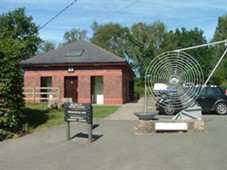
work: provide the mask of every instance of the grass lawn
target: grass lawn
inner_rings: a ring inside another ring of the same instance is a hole
[[[47,103],[38,103],[34,104],[27,104],[23,110],[23,111],[25,115],[23,121],[26,131],[30,132],[38,130],[50,128],[59,125],[64,124],[64,111],[63,109],[57,110],[59,109],[54,109],[48,110],[47,107]],[[93,106],[93,117],[96,118],[104,118],[116,111],[119,107],[120,106]]]
[[[114,112],[120,107],[118,106],[93,106],[93,117],[96,118],[104,118],[110,115]]]

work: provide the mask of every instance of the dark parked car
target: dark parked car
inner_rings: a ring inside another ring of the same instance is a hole
[[[227,96],[222,88],[219,87],[214,85],[209,85],[205,87],[204,88],[199,96],[196,100],[196,101],[202,108],[202,112],[215,112],[216,114],[223,115],[227,113]],[[161,98],[157,101],[156,105],[156,109],[160,112],[165,114],[172,115],[177,113],[182,110],[179,109],[177,109],[181,107],[175,107],[180,105],[180,101],[175,98],[172,100],[164,98],[165,99]]]

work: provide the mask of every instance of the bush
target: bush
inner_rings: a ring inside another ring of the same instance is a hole
[[[0,140],[16,135],[20,135],[23,131],[23,126],[21,122],[23,116],[22,109],[24,105],[23,97],[22,93],[23,81],[23,74],[20,68],[19,64],[21,60],[28,58],[36,52],[40,39],[38,36],[38,26],[32,22],[32,17],[27,17],[25,14],[25,8],[20,8],[5,14],[0,15],[0,71],[0,134]]]
[[[10,48],[16,49],[20,46],[12,41],[7,40],[5,41],[0,41],[0,52],[1,56],[0,63],[0,103],[0,140],[3,140],[5,138],[11,137],[17,134],[21,133],[21,127],[20,120],[22,116],[22,112],[21,109],[24,105],[22,90],[23,84],[23,75],[21,70],[19,66],[19,62],[17,58],[17,53]],[[17,46],[16,48],[14,47]]]

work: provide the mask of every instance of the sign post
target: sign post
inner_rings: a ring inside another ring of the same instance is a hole
[[[64,103],[64,119],[66,122],[66,139],[69,140],[70,140],[70,122],[78,122],[87,123],[88,125],[88,138],[91,143],[92,141],[92,136],[93,118],[93,108],[91,104],[92,103],[85,104],[77,103],[73,103],[68,102]]]

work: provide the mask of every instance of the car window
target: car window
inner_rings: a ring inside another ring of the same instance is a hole
[[[201,93],[201,95],[205,95],[206,93],[206,88],[204,88]]]
[[[222,94],[222,92],[219,88],[213,87],[208,87],[204,88],[204,89],[202,94],[209,95],[215,95]]]
[[[209,95],[214,95],[215,93],[215,89],[213,88],[207,88],[206,94]]]
[[[217,92],[217,94],[224,94],[224,91],[220,88],[216,88]]]

